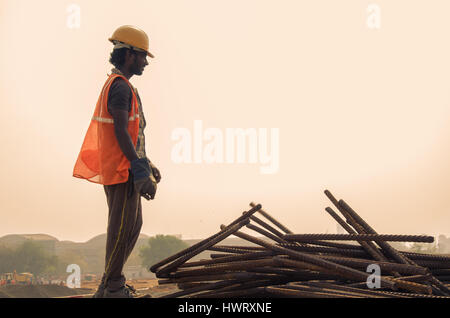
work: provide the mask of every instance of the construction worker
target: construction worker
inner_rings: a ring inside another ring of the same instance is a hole
[[[148,64],[147,57],[154,57],[149,51],[149,39],[145,32],[136,27],[127,25],[118,28],[109,39],[114,45],[109,61],[114,67],[108,77],[101,92],[88,130],[74,168],[73,176],[103,185],[109,210],[108,219],[105,264],[105,271],[94,298],[131,298],[134,290],[131,286],[125,285],[126,279],[122,271],[123,267],[131,253],[139,236],[142,223],[141,195],[148,200],[153,200],[161,177],[160,172],[146,156],[144,131],[146,124],[141,101],[137,90],[129,81],[133,75],[141,75]]]

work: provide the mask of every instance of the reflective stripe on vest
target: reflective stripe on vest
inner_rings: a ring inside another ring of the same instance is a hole
[[[110,118],[106,118],[97,116],[93,116],[92,119],[93,120],[103,123],[108,123],[113,124],[114,122],[114,120]],[[128,121],[133,121],[137,119],[135,118],[139,118],[139,114],[135,114],[135,115],[129,117]]]

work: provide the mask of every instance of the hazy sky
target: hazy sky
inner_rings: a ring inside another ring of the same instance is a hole
[[[450,27],[449,0],[388,1],[282,0],[243,0],[49,1],[0,0],[0,34],[2,42],[0,53],[0,83],[2,163],[0,167],[0,236],[13,233],[47,233],[61,240],[85,241],[106,231],[107,207],[103,186],[72,178],[72,170],[101,89],[112,66],[108,62],[112,46],[107,39],[119,25],[134,24],[149,33],[151,52],[155,55],[141,77],[134,77],[130,80],[139,90],[147,120],[146,149],[150,158],[160,169],[162,176],[155,201],[143,201],[144,224],[142,232],[146,234],[181,234],[185,237],[201,237],[218,232],[220,224],[234,221],[253,200],[296,233],[336,232],[336,224],[324,209],[331,204],[322,192],[326,189],[347,202],[380,233],[409,234],[450,234]],[[177,142],[171,138],[175,131],[189,131],[195,140],[195,120],[201,121],[204,130],[225,136],[227,128],[254,129],[258,132],[279,129],[278,170],[271,174],[261,174],[262,161],[239,163],[175,163],[172,152]]]

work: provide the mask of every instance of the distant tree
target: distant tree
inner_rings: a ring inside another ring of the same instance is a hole
[[[59,265],[56,269],[57,273],[62,275],[66,273],[67,266],[71,264],[76,264],[80,266],[82,273],[85,272],[92,272],[91,265],[86,259],[82,252],[78,251],[79,252],[70,250],[61,253],[58,256],[59,261]]]
[[[397,250],[402,251],[409,251],[410,247],[409,247],[403,242],[389,242],[390,245]]]
[[[450,238],[448,238],[444,235],[439,235],[438,240],[438,249],[439,253],[450,253]]]
[[[143,266],[147,267],[151,266],[160,261],[188,247],[188,244],[179,239],[174,236],[166,235],[157,235],[157,236],[149,238],[147,245],[145,245],[140,248],[139,255],[141,258]]]
[[[0,272],[11,272],[15,270],[17,273],[28,272],[38,275],[47,274],[54,274],[59,266],[59,261],[57,257],[48,253],[40,244],[31,240],[27,240],[20,245],[17,249],[13,250],[4,247],[0,248]]]
[[[4,273],[11,272],[14,267],[14,250],[11,249],[4,246],[0,246],[0,273]]]
[[[438,252],[438,247],[436,243],[413,243],[409,250],[411,252],[422,253],[429,254],[433,254]]]

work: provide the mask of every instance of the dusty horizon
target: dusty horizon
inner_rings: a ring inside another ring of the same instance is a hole
[[[450,2],[441,0],[432,3],[382,0],[341,3],[334,1],[251,0],[245,1],[129,1],[124,9],[119,1],[45,1],[0,0],[0,34],[6,48],[0,52],[0,98],[3,114],[0,119],[3,150],[0,185],[0,235],[44,233],[62,240],[83,242],[106,231],[107,207],[103,187],[72,177],[72,170],[102,86],[112,67],[108,62],[112,46],[107,39],[119,25],[134,24],[149,33],[151,51],[155,56],[141,76],[132,76],[131,83],[139,90],[146,119],[146,152],[162,173],[155,201],[143,201],[143,234],[181,234],[184,238],[209,236],[247,210],[250,202],[261,203],[263,208],[296,233],[336,233],[336,223],[324,210],[332,204],[322,192],[327,189],[354,208],[379,234],[405,234],[450,235],[450,65],[449,20]],[[227,131],[247,131],[252,135],[233,153],[228,146]],[[369,4],[376,4],[379,12],[371,8]]]

